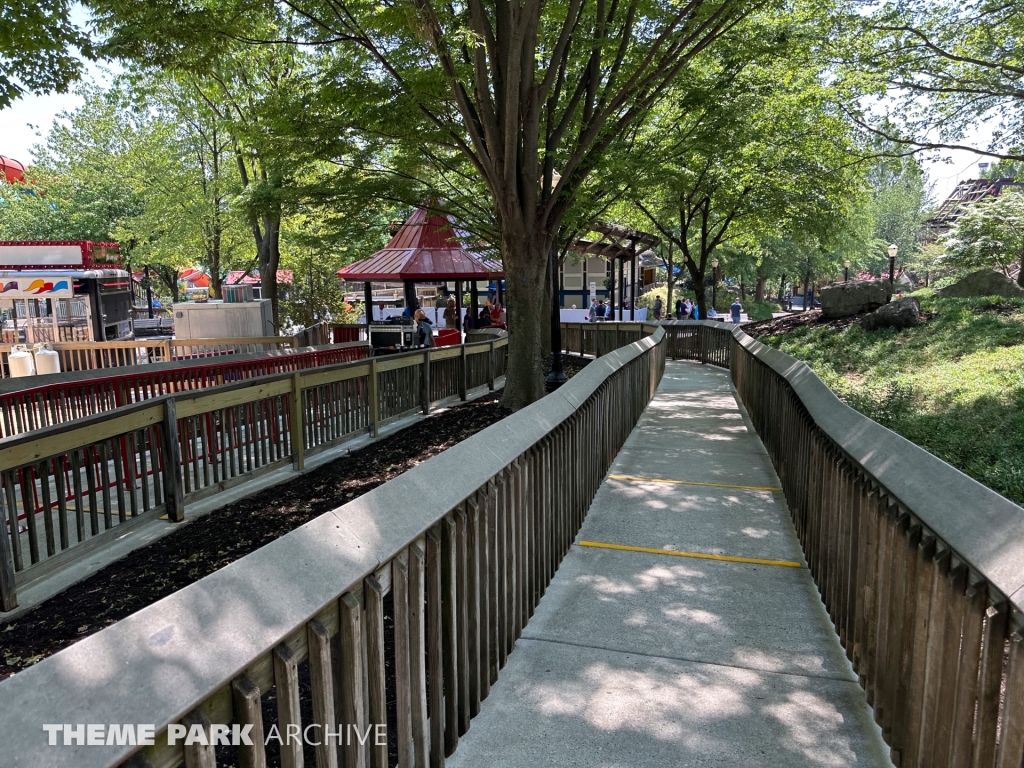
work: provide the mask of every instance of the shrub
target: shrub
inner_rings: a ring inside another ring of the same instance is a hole
[[[779,311],[779,305],[774,302],[752,302],[748,303],[745,307],[748,318],[752,321],[758,321],[772,319],[773,313]]]

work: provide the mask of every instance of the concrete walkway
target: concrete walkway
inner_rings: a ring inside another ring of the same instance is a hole
[[[647,766],[891,766],[887,750],[806,569],[779,483],[763,447],[737,403],[726,371],[691,363],[670,362],[658,392],[616,460],[577,539],[492,691],[449,764],[458,768],[545,768],[549,766],[632,768]],[[746,558],[765,562],[683,556],[671,552]]]

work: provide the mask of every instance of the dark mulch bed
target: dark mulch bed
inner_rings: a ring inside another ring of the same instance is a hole
[[[112,564],[0,629],[0,680],[7,677],[202,578],[322,514],[356,498],[508,415],[498,404],[499,392],[442,412],[281,485],[265,489],[189,523],[178,530]]]
[[[822,317],[821,310],[813,310],[805,312],[798,312],[782,317],[742,325],[742,330],[754,338],[769,336],[781,335],[798,328],[805,327],[819,327],[828,328],[835,331],[842,331],[857,323],[864,313],[829,320]],[[935,312],[921,311],[921,322],[927,322],[935,316]]]
[[[584,368],[592,359],[574,355],[562,355],[563,369],[567,377],[570,378]],[[542,363],[542,369],[545,376],[549,374],[551,370],[551,361],[550,357],[546,357]]]
[[[804,312],[798,312],[782,317],[744,324],[741,329],[749,335],[756,338],[783,334],[796,328],[807,326],[819,326],[842,330],[852,325],[858,321],[860,315],[830,320],[823,320],[821,310],[812,310]]]
[[[995,314],[1003,316],[1009,316],[1021,313],[1021,306],[1018,304],[993,303],[972,307],[971,310],[974,314]]]

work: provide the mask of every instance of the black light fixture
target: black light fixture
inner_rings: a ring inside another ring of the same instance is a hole
[[[890,295],[894,289],[894,272],[896,256],[899,250],[897,244],[894,243],[889,245],[887,250],[889,258],[889,271]]]

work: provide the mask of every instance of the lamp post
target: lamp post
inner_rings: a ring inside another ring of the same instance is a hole
[[[898,252],[898,245],[894,243],[888,246],[887,250],[889,258],[889,270],[890,296],[894,289],[894,271],[896,256]]]
[[[849,282],[849,268],[851,263],[849,259],[844,261],[844,282]]]
[[[719,260],[716,258],[712,260],[711,264],[713,268],[713,277],[712,300],[712,309],[714,309],[717,302],[717,288],[718,272]]]

